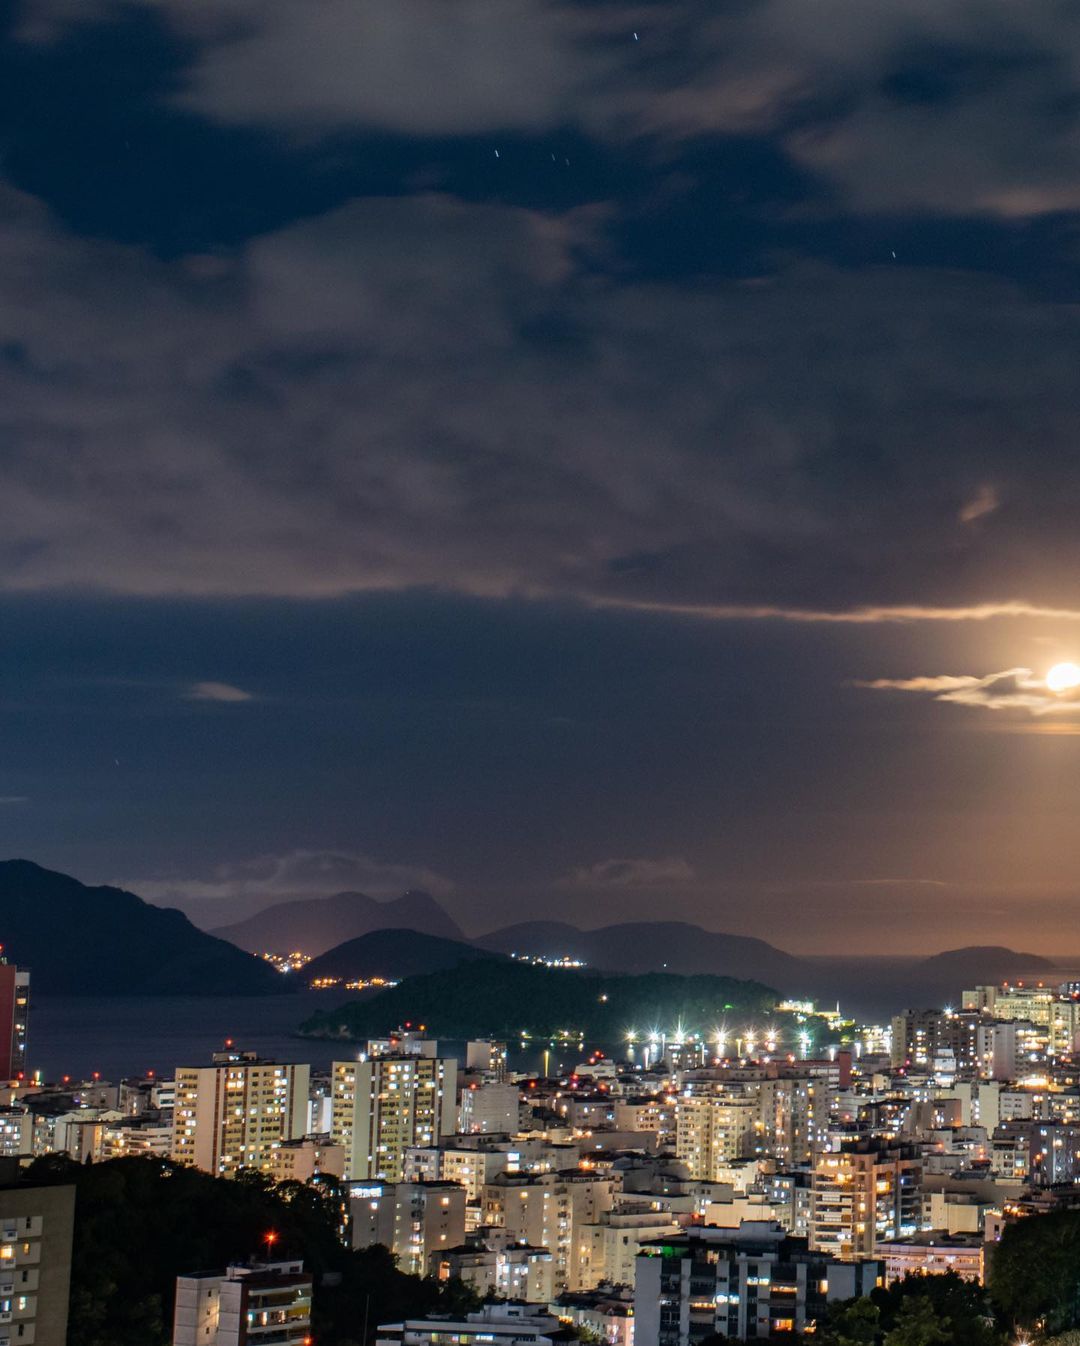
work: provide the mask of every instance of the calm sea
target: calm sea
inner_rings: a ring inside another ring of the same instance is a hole
[[[179,1065],[201,1065],[230,1038],[239,1046],[282,1061],[306,1061],[323,1068],[334,1058],[334,1044],[295,1037],[296,1027],[316,1010],[340,1004],[340,997],[301,992],[293,995],[262,997],[97,997],[36,996],[32,999],[28,1046],[31,1070],[40,1070],[46,1079],[87,1078],[95,1071],[108,1080],[147,1073],[169,1074]]]
[[[170,1074],[177,1065],[201,1064],[230,1037],[236,1045],[280,1061],[308,1062],[320,1070],[356,1047],[296,1037],[296,1027],[317,1010],[332,1009],[342,1002],[341,993],[308,991],[282,996],[226,998],[196,997],[106,998],[38,996],[32,998],[29,1041],[30,1064],[48,1079],[87,1077],[96,1071],[109,1080],[150,1071]],[[845,1010],[866,1022],[882,1022],[908,1005],[957,1003],[962,987],[952,971],[942,979],[927,976],[916,959],[810,959],[820,969],[819,1004],[840,1002]],[[572,1068],[581,1058],[572,1048],[554,1050],[547,1063],[553,1071]],[[540,1069],[543,1061],[538,1050],[512,1055],[512,1069]],[[1074,959],[1046,979],[1080,978],[1080,960]],[[971,986],[983,979],[973,974],[967,982]]]
[[[147,1073],[169,1076],[177,1066],[209,1064],[210,1054],[231,1038],[236,1046],[282,1062],[307,1062],[317,1069],[327,1069],[332,1061],[355,1053],[355,1045],[297,1037],[296,1027],[317,1010],[333,1008],[342,1002],[340,994],[301,992],[291,995],[264,997],[82,997],[38,996],[32,1001],[29,1037],[30,1068],[49,1080],[90,1078],[95,1072],[109,1081]],[[572,1069],[582,1058],[572,1047],[552,1051],[547,1063],[552,1070]],[[538,1049],[512,1055],[511,1067],[518,1070],[541,1069],[542,1055]],[[463,1049],[463,1044],[447,1043],[451,1055]]]

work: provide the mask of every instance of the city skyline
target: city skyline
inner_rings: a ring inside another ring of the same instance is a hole
[[[590,925],[665,917],[765,939],[795,953],[925,953],[979,943],[1059,955],[1076,908],[1080,834],[1074,823],[1080,691],[1050,670],[1080,663],[1080,599],[1077,595],[1076,154],[1070,111],[1080,90],[1080,24],[1063,10],[833,1],[826,22],[797,0],[732,7],[583,0],[329,2],[301,23],[298,5],[231,0],[12,0],[0,6],[5,151],[0,173],[0,426],[7,489],[1,494],[0,850],[162,903],[430,890],[470,934],[538,916]]]

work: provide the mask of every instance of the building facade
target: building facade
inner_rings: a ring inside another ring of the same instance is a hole
[[[0,1346],[17,1346],[17,1342],[35,1346],[66,1346],[76,1188],[69,1186],[36,1187],[16,1185],[0,1189]]]
[[[411,1146],[435,1146],[441,1138],[455,1132],[457,1061],[435,1056],[401,1054],[370,1057],[366,1060],[333,1063],[331,1141],[345,1152],[345,1177],[350,1180],[381,1180],[397,1183],[403,1179],[406,1151]]]
[[[415,1182],[354,1184],[350,1191],[350,1220],[352,1247],[361,1248],[381,1244],[395,1255],[402,1270],[420,1276],[429,1274],[433,1257],[464,1244],[466,1192],[460,1185],[450,1182]]]
[[[212,1066],[177,1069],[171,1152],[172,1159],[220,1176],[233,1177],[244,1167],[272,1173],[275,1151],[284,1140],[302,1137],[306,1129],[310,1068],[307,1064],[282,1064],[261,1060],[253,1053],[232,1051],[214,1054]]]
[[[588,1226],[597,1224],[604,1213],[612,1209],[618,1180],[578,1171],[557,1173],[518,1174],[502,1173],[485,1187],[482,1200],[483,1224],[499,1226],[520,1243],[549,1249],[553,1256],[553,1273],[556,1293],[587,1288],[582,1282],[590,1278]]]
[[[229,1267],[225,1272],[198,1273],[177,1277],[172,1346],[310,1346],[313,1279],[298,1260]]]
[[[27,1070],[27,1042],[30,984],[30,973],[17,967],[5,958],[0,957],[0,1080],[15,1080],[25,1075]]]
[[[915,1148],[860,1141],[843,1145],[839,1151],[820,1151],[816,1157],[811,1178],[809,1233],[810,1248],[845,1262],[873,1258],[876,1245],[883,1240],[905,1237],[919,1232],[922,1222],[921,1161]]]
[[[735,1230],[697,1228],[677,1238],[644,1247],[637,1260],[635,1287],[635,1346],[691,1346],[717,1334],[741,1340],[766,1339],[782,1332],[800,1333],[810,1329],[823,1317],[830,1302],[867,1294],[884,1279],[880,1263],[841,1264],[828,1255],[811,1250],[806,1241],[789,1236],[781,1228],[765,1223],[752,1223]]]

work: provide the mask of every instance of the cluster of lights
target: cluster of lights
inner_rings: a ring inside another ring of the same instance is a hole
[[[537,955],[512,952],[510,958],[531,965],[555,969],[580,969],[586,967],[587,963],[583,960],[574,958],[568,955],[560,956]]]
[[[279,972],[284,974],[301,970],[310,961],[312,956],[297,950],[288,953],[264,952],[260,956]]]
[[[670,1032],[655,1027],[645,1033],[630,1028],[624,1037],[628,1045],[633,1046],[639,1043],[654,1051],[665,1052],[668,1048],[699,1047],[714,1046],[719,1057],[726,1056],[729,1046],[733,1048],[737,1057],[744,1058],[751,1057],[757,1052],[776,1054],[784,1034],[772,1024],[761,1029],[746,1027],[740,1030],[717,1027],[709,1034],[686,1030],[680,1023]],[[804,1055],[810,1050],[813,1035],[804,1029],[790,1037],[791,1044],[798,1046]]]
[[[314,990],[322,990],[342,986],[347,990],[361,991],[374,988],[389,988],[399,985],[397,981],[380,977],[346,980],[338,976],[323,976],[311,980],[310,987]]]

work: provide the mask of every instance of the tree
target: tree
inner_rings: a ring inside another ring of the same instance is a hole
[[[385,1247],[352,1251],[340,1241],[343,1193],[333,1183],[314,1188],[294,1183],[277,1186],[263,1175],[249,1171],[230,1181],[161,1160],[134,1158],[84,1166],[53,1156],[29,1166],[28,1180],[40,1183],[72,1182],[77,1188],[69,1346],[166,1346],[170,1339],[176,1276],[189,1271],[223,1267],[264,1252],[266,1233],[275,1232],[274,1256],[301,1257],[316,1279],[314,1321],[316,1341],[337,1346],[362,1337],[365,1320],[371,1337],[380,1321],[438,1311],[455,1314],[477,1306],[478,1300],[459,1282],[442,1283],[402,1273]]]
[[[877,1339],[880,1322],[880,1309],[868,1297],[830,1304],[825,1320],[820,1329],[820,1335],[825,1346],[873,1346]]]
[[[1059,1333],[1080,1326],[1080,1211],[1060,1210],[1045,1215],[1030,1217],[1007,1225],[991,1259],[989,1285],[992,1298],[1002,1314],[1015,1325],[1031,1328],[1039,1322],[1047,1333]]]
[[[906,1298],[897,1313],[895,1324],[884,1336],[884,1346],[937,1346],[941,1343],[953,1342],[949,1319],[940,1315],[929,1297],[920,1295]]]
[[[893,1328],[905,1303],[913,1297],[923,1298],[930,1302],[939,1318],[948,1320],[950,1339],[954,1346],[1003,1346],[1007,1335],[997,1323],[986,1292],[980,1285],[951,1273],[929,1276],[910,1275],[884,1289],[875,1290],[871,1296],[881,1311],[882,1325],[885,1332]]]

